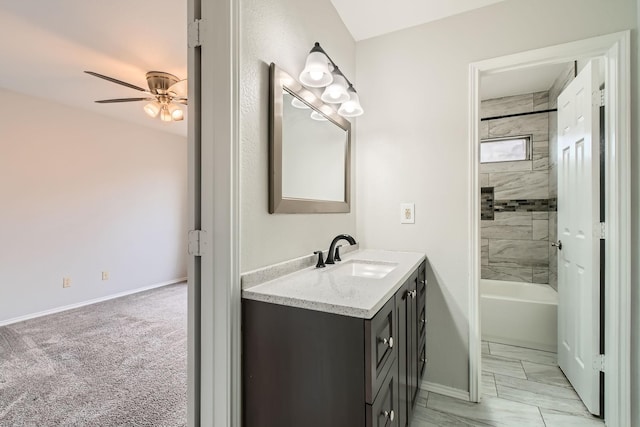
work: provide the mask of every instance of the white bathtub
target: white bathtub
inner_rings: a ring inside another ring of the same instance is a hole
[[[557,292],[548,285],[524,283],[481,279],[480,284],[480,294],[481,328],[483,340],[548,351],[557,352]]]

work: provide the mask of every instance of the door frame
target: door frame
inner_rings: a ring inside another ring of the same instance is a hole
[[[605,317],[606,339],[605,354],[605,412],[607,425],[630,425],[631,408],[630,395],[631,361],[631,299],[630,202],[630,147],[631,143],[630,120],[630,30],[618,33],[542,48],[472,63],[469,67],[469,133],[468,137],[469,147],[469,228],[469,373],[470,401],[479,402],[481,397],[481,335],[479,301],[480,255],[479,120],[480,100],[479,93],[481,76],[539,65],[558,63],[590,58],[601,57],[605,60],[606,116],[608,126],[606,133],[606,238],[605,243],[607,258],[605,277],[606,312]]]
[[[241,321],[239,195],[239,116],[239,69],[239,0],[188,0],[189,51],[189,156],[189,230],[201,230],[196,252],[188,257],[189,308],[188,327],[188,423],[190,427],[206,426],[237,427],[241,426]]]

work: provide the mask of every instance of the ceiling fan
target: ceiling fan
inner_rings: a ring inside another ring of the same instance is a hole
[[[143,88],[105,75],[90,71],[84,71],[88,74],[118,84],[137,90],[146,94],[146,97],[97,100],[96,103],[115,103],[126,102],[149,101],[144,107],[144,111],[153,118],[158,117],[164,122],[179,121],[184,120],[184,112],[178,104],[187,105],[187,79],[180,80],[175,76],[166,72],[152,71],[146,73],[146,77],[148,89]]]

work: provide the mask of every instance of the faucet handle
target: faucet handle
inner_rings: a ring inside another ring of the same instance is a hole
[[[322,268],[326,267],[323,256],[323,251],[319,250],[321,251],[316,251],[313,253],[318,255],[318,260],[316,266],[316,268]]]
[[[334,257],[334,261],[341,261],[339,249],[342,245],[338,245],[337,247],[336,245]]]

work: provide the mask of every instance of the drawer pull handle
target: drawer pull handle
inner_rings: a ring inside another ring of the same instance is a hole
[[[421,360],[421,362],[426,364],[428,360],[426,357],[422,357]]]
[[[389,348],[393,348],[393,344],[394,342],[393,337],[389,337],[388,339],[386,338],[381,338],[380,340],[383,344],[388,346]]]
[[[426,285],[426,279],[424,279],[420,281],[421,284]]]
[[[423,317],[420,321],[421,324],[426,324],[426,319],[424,318]]]
[[[409,292],[408,290],[408,294],[411,298],[415,298],[417,293],[416,290],[410,290]]]
[[[389,418],[390,421],[393,421],[395,417],[394,409],[390,411],[383,411],[382,414],[385,418]]]

